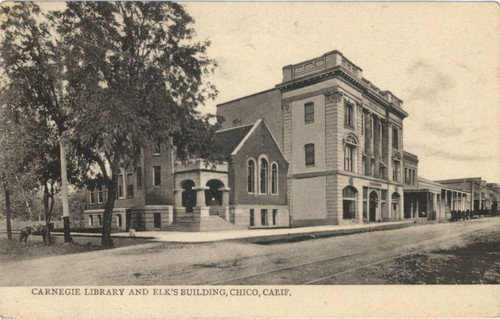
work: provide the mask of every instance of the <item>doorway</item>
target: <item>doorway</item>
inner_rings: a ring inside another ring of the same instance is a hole
[[[161,227],[161,213],[154,213],[154,228],[156,228],[160,229]]]
[[[371,222],[375,222],[376,220],[376,214],[378,203],[378,196],[376,192],[374,191],[373,190],[370,194],[369,199],[369,221]]]

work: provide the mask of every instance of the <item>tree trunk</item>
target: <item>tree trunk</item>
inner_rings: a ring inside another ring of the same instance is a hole
[[[50,196],[48,188],[48,187],[45,183],[44,187],[44,191],[43,200],[46,229],[46,233],[45,238],[47,245],[50,245],[50,227],[51,213],[49,207],[49,200]]]
[[[101,246],[109,248],[113,246],[113,242],[111,237],[111,233],[112,215],[114,207],[114,203],[116,198],[117,187],[118,175],[113,172],[112,181],[106,185],[108,191],[108,195],[103,218],[102,239]]]
[[[11,224],[10,211],[11,207],[10,206],[10,192],[7,186],[4,184],[5,197],[6,213],[6,228],[8,240],[12,240],[12,233]]]

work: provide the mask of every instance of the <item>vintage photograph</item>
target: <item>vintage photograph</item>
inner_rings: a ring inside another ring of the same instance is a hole
[[[0,316],[18,318],[20,309],[7,303],[13,290],[41,303],[74,299],[80,309],[95,298],[135,298],[155,304],[172,297],[187,300],[250,300],[251,304],[271,298],[294,309],[294,298],[308,290],[323,296],[353,295],[371,289],[407,289],[403,295],[425,285],[449,289],[440,297],[476,295],[475,305],[480,314],[500,314],[500,110],[500,13],[495,2],[312,2],[233,2],[107,1],[29,2],[2,2],[0,8],[0,288]],[[341,315],[325,302],[321,317]],[[351,313],[341,312],[342,316],[361,316],[362,307]],[[282,317],[296,317],[296,312],[277,312]],[[76,311],[65,316],[91,318]],[[363,316],[380,316],[380,312],[365,312]],[[220,316],[217,311],[197,315]],[[138,314],[153,319],[149,311]],[[313,311],[301,315],[315,318]]]

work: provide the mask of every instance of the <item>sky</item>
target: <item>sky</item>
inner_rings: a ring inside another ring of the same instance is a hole
[[[220,92],[215,102],[206,105],[208,111],[215,112],[217,104],[274,87],[282,81],[282,66],[320,56],[328,51],[339,50],[352,62],[363,69],[363,76],[383,90],[389,90],[404,101],[403,107],[410,115],[404,121],[404,149],[419,156],[419,175],[432,180],[467,177],[481,177],[489,182],[500,183],[500,6],[494,3],[374,3],[276,2],[190,3],[184,2],[186,8],[196,21],[194,26],[200,39],[209,39],[212,43],[208,53],[219,65],[212,79]]]
[[[216,113],[216,104],[272,88],[282,80],[282,67],[316,57],[333,50],[339,50],[351,61],[363,70],[363,76],[382,90],[389,90],[404,102],[403,107],[410,115],[404,121],[404,149],[419,156],[419,175],[433,180],[468,177],[481,177],[489,182],[500,182],[500,6],[493,2],[443,2],[439,3],[419,2],[414,3],[368,2],[358,3],[332,2],[182,2],[195,21],[194,27],[200,40],[211,40],[208,56],[217,61],[218,67],[210,79],[220,92],[216,100],[206,104],[202,111]]]

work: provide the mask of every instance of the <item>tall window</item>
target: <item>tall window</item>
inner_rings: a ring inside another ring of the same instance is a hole
[[[90,204],[94,204],[95,202],[95,193],[94,191],[90,191],[89,195],[90,199]]]
[[[350,127],[354,127],[354,109],[353,104],[347,101],[345,101],[344,104],[344,111],[345,125]]]
[[[375,134],[374,127],[374,120],[372,116],[370,116],[370,137],[373,138],[374,138],[374,132]]]
[[[137,167],[136,172],[137,184],[137,188],[143,187],[142,186],[142,167]]]
[[[314,123],[314,104],[313,102],[309,102],[304,105],[305,119],[305,124],[312,123]]]
[[[356,156],[356,150],[357,144],[355,140],[352,136],[349,136],[346,141],[345,147],[344,150],[344,170],[352,172],[355,172]]]
[[[154,166],[153,169],[153,186],[157,187],[160,186],[161,186],[161,167],[159,166]]]
[[[392,147],[396,149],[399,149],[398,145],[399,140],[398,133],[398,128],[394,127],[393,130],[392,143]]]
[[[267,209],[262,209],[261,212],[261,225],[264,226],[268,225]]]
[[[365,127],[365,115],[363,111],[361,114],[361,134],[364,135]]]
[[[157,143],[153,144],[153,155],[158,155],[162,154],[160,152],[161,148],[160,143]]]
[[[93,216],[91,215],[89,215],[89,226],[93,226],[94,225],[93,220]]]
[[[98,219],[98,223],[100,223],[97,225],[102,226],[102,216],[101,215],[97,215]]]
[[[254,226],[255,222],[254,221],[254,209],[250,209],[250,226]]]
[[[127,197],[133,197],[134,195],[133,175],[133,173],[132,172],[128,173],[127,174]]]
[[[272,164],[271,173],[271,193],[274,194],[278,194],[278,165],[275,163]]]
[[[121,172],[118,177],[118,197],[120,198],[124,198],[125,194],[124,193],[124,184],[123,175]]]
[[[266,159],[262,158],[260,161],[260,194],[267,194],[268,192],[268,188],[269,172],[268,163]]]
[[[314,144],[306,144],[305,147],[305,165],[307,166],[311,166],[315,165],[315,155]]]
[[[343,219],[354,219],[356,214],[355,215],[356,198],[357,190],[353,187],[349,186],[343,189]]]
[[[104,202],[103,189],[105,187],[101,186],[98,189],[98,203],[102,203]]]
[[[375,160],[373,159],[371,159],[371,176],[375,176]]]
[[[398,160],[394,160],[393,163],[393,181],[399,181],[400,163]]]
[[[248,162],[247,169],[247,189],[248,193],[254,193],[255,191],[255,163],[253,160],[249,160]]]
[[[272,212],[272,217],[273,225],[276,225],[277,223],[277,209],[273,209]]]

